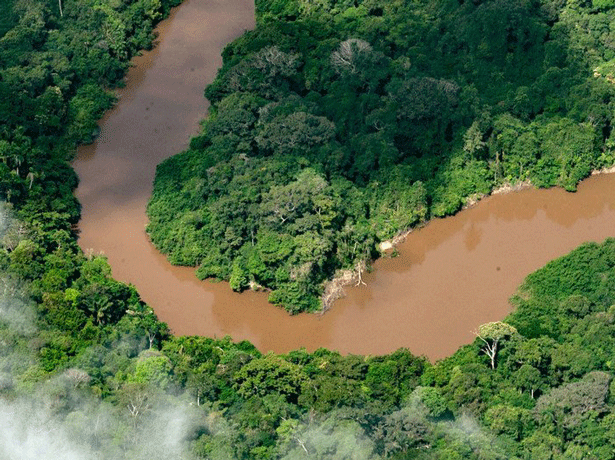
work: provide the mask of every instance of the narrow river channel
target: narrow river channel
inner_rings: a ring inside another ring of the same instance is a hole
[[[473,339],[473,332],[479,324],[504,318],[511,311],[507,300],[527,274],[588,240],[599,241],[615,234],[615,174],[594,176],[581,184],[577,193],[571,194],[558,189],[531,190],[489,197],[473,208],[449,218],[436,220],[409,235],[399,248],[400,257],[377,260],[374,271],[363,278],[367,285],[347,288],[347,297],[337,302],[326,315],[291,315],[267,303],[265,293],[232,293],[226,283],[198,282],[192,268],[171,266],[151,245],[145,233],[145,212],[157,163],[185,148],[208,109],[202,90],[213,78],[222,61],[220,55],[224,45],[254,26],[254,0],[188,0],[158,27],[158,46],[134,60],[117,106],[100,121],[101,135],[96,143],[79,149],[74,166],[81,180],[76,194],[83,206],[79,243],[84,250],[107,255],[115,278],[135,285],[145,301],[153,307],[160,319],[168,323],[174,333],[183,335],[232,336],[234,340],[248,339],[263,351],[287,352],[298,347],[335,349],[343,353],[384,354],[403,346],[432,359],[442,358]]]

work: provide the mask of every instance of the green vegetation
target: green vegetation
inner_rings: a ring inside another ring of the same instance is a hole
[[[0,299],[0,421],[0,449],[0,456],[9,460],[29,458],[27,452],[34,450],[55,459],[74,451],[83,459],[299,459],[525,459],[530,460],[615,459],[613,358],[615,348],[615,239],[587,244],[530,275],[514,297],[515,312],[503,322],[488,323],[478,328],[476,341],[434,365],[403,349],[386,356],[343,356],[323,348],[311,353],[299,349],[284,355],[262,354],[247,342],[233,343],[230,338],[172,337],[132,289],[111,279],[106,261],[100,258],[73,258],[37,252],[32,260],[40,262],[38,279],[30,280],[20,261],[30,246],[22,223],[10,219],[2,209],[2,289]],[[23,439],[17,447],[12,439]]]
[[[615,240],[585,245],[529,276],[513,299],[516,310],[507,320],[480,326],[475,342],[436,364],[402,349],[387,356],[343,356],[325,349],[264,355],[247,342],[197,337],[173,337],[132,288],[112,279],[106,259],[81,254],[73,230],[80,208],[71,193],[77,179],[67,163],[76,144],[93,138],[96,118],[114,101],[107,89],[119,84],[129,57],[151,42],[152,24],[167,11],[171,3],[146,0],[105,3],[69,0],[60,2],[3,1],[0,24],[0,208],[0,457],[9,460],[42,458],[117,459],[523,459],[531,460],[615,459]],[[216,262],[238,290],[251,281],[278,281],[277,302],[306,291],[313,297],[293,307],[312,306],[318,293],[318,282],[337,268],[373,254],[374,243],[401,228],[460,205],[463,197],[508,179],[531,178],[535,183],[571,185],[585,168],[612,163],[608,107],[613,63],[609,43],[611,5],[607,0],[584,5],[491,3],[409,6],[399,3],[329,8],[326,3],[279,2],[259,5],[261,27],[227,49],[225,70],[209,91],[217,106],[203,134],[194,140],[190,151],[160,167],[185,164],[209,175],[192,177],[184,167],[176,170],[192,188],[170,187],[176,198],[205,186],[214,197],[206,216],[196,208],[184,217],[186,223],[211,222],[238,212],[235,199],[244,200],[244,227],[222,226],[225,245],[200,270],[207,276]],[[330,57],[360,24],[361,38],[372,45],[350,41],[350,51],[369,52],[343,72],[335,70]],[[540,80],[559,89],[538,94],[531,72],[544,75],[539,65],[522,72],[518,60],[538,57],[560,66]],[[503,62],[509,67],[489,78],[527,79],[525,90],[513,85],[489,85],[486,72]],[[185,241],[180,259],[200,252],[200,239],[188,232],[175,235]],[[441,44],[442,61],[432,60],[413,36]],[[382,71],[378,85],[352,87],[352,79]],[[285,64],[271,74],[256,66],[258,56]],[[252,230],[256,250],[243,248],[241,228]],[[498,42],[501,22],[514,20],[517,26]],[[479,30],[492,35],[480,42],[469,40]],[[506,54],[489,54],[491,47],[506,45]],[[225,95],[236,84],[256,87]],[[362,128],[368,113],[377,132]],[[401,153],[387,164],[391,144]],[[465,11],[466,23],[452,20]],[[379,103],[398,104],[393,112]],[[277,52],[267,44],[279,39]],[[519,107],[535,107],[524,116]],[[296,96],[277,97],[281,90]]]
[[[152,46],[153,26],[178,0],[120,0],[109,2],[64,0],[62,15],[58,12],[60,3],[37,1],[3,1],[0,29],[0,194],[14,206],[18,216],[42,232],[52,229],[65,232],[63,238],[69,238],[70,226],[78,221],[79,206],[72,194],[78,180],[67,163],[77,144],[91,141],[97,134],[97,119],[114,103],[114,96],[108,89],[121,84],[130,57],[142,48]],[[33,237],[29,243],[32,251],[44,249],[36,246],[46,243]],[[63,250],[74,250],[65,244]]]
[[[227,279],[235,291],[259,284],[271,290],[270,301],[293,313],[319,308],[324,283],[340,269],[349,269],[378,256],[375,244],[432,217],[456,213],[471,197],[485,195],[500,184],[528,180],[540,187],[559,185],[571,191],[594,169],[615,164],[611,134],[613,112],[615,49],[612,44],[614,10],[604,2],[418,0],[413,2],[327,0],[319,2],[257,0],[257,28],[229,45],[224,52],[224,67],[205,93],[213,106],[200,134],[191,141],[190,149],[160,164],[148,212],[151,241],[175,264],[195,266],[199,277]]]

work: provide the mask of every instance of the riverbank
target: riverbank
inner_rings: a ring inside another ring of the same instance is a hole
[[[581,184],[577,195],[555,190],[522,190],[518,193],[487,197],[472,208],[447,219],[436,219],[405,237],[407,242],[399,243],[399,257],[377,259],[371,272],[361,271],[361,280],[350,278],[345,293],[325,315],[302,314],[293,316],[267,302],[267,293],[247,291],[241,294],[232,292],[227,283],[199,282],[191,268],[173,266],[151,245],[143,229],[147,222],[145,210],[156,165],[163,159],[185,148],[207,108],[201,89],[214,76],[221,61],[219,53],[228,41],[250,27],[254,19],[250,4],[238,1],[221,5],[190,0],[182,6],[161,35],[160,46],[136,59],[117,107],[101,120],[101,135],[95,144],[81,149],[75,164],[82,181],[76,194],[83,203],[80,244],[83,249],[105,254],[116,278],[134,285],[144,299],[177,335],[232,336],[235,341],[248,340],[264,352],[271,350],[281,353],[302,347],[312,350],[323,347],[346,353],[385,354],[404,346],[431,359],[442,358],[475,338],[471,333],[479,324],[504,318],[511,311],[507,299],[527,274],[588,239],[602,241],[614,227],[611,175],[596,176]],[[207,30],[202,24],[216,24]],[[221,33],[213,38],[211,30]]]
[[[362,261],[360,269],[342,270],[331,280],[325,284],[324,291],[322,298],[323,304],[322,315],[334,307],[334,303],[346,296],[345,288],[356,287],[366,284],[362,276],[364,272],[372,270],[371,266],[375,263],[377,259],[368,264]],[[468,199],[467,203],[456,215],[467,211],[479,205],[485,199],[492,196],[505,195],[531,189],[538,191],[528,179],[514,184],[506,183],[494,188],[489,195],[483,195]],[[434,218],[415,227],[399,232],[394,238],[380,242],[377,248],[383,257],[399,257],[404,255],[400,251],[399,247],[412,233],[423,229],[431,223]],[[615,166],[592,171],[590,177],[615,173]],[[582,186],[583,182],[589,180],[589,176],[578,185]],[[448,216],[440,219],[449,219],[454,216]],[[605,236],[615,236],[615,232],[613,235],[605,234]],[[563,190],[556,186],[555,189]],[[572,192],[564,192],[567,194]]]
[[[76,221],[79,207],[71,192],[76,182],[62,149],[41,149],[28,145],[27,130],[4,126],[0,147],[6,155],[0,163],[0,184],[11,202],[0,206],[0,268],[1,274],[0,339],[0,457],[19,460],[78,458],[105,460],[200,458],[248,459],[341,458],[531,458],[545,452],[564,456],[610,458],[614,406],[609,394],[615,350],[615,238],[603,245],[587,244],[527,277],[506,325],[479,329],[485,340],[457,349],[462,334],[475,320],[488,321],[481,304],[486,295],[480,288],[505,290],[498,277],[510,278],[556,241],[564,246],[614,228],[607,215],[615,209],[612,175],[599,174],[580,185],[578,195],[531,189],[487,199],[455,217],[433,221],[409,235],[411,256],[378,260],[375,272],[362,274],[349,296],[359,296],[349,303],[342,300],[329,315],[292,317],[269,305],[249,304],[253,293],[234,294],[226,304],[187,270],[175,269],[146,243],[142,253],[121,245],[147,242],[140,220],[138,172],[155,150],[178,147],[160,144],[161,113],[179,114],[172,102],[182,102],[169,72],[190,81],[193,64],[169,67],[184,45],[170,26],[165,39],[181,49],[160,47],[157,58],[145,59],[142,82],[128,87],[129,93],[105,119],[97,147],[82,159],[90,168],[100,162],[98,183],[84,182],[81,186],[99,188],[90,196],[101,200],[87,212],[99,236],[109,234],[111,262],[131,257],[140,290],[113,279],[106,259],[77,247]],[[109,55],[105,41],[85,50],[87,59],[62,60],[58,44],[73,57],[84,50],[82,37],[106,35],[121,13],[152,15],[150,0],[102,4],[97,1],[67,2],[54,18],[54,5],[36,0],[6,4],[12,17],[0,20],[0,28],[13,21],[16,27],[0,40],[0,62],[20,61],[7,70],[0,65],[0,91],[33,82],[5,76],[49,76],[41,99],[15,89],[0,112],[13,122],[21,117],[41,134],[59,122],[45,102],[61,109],[59,79],[67,73],[53,73],[52,65],[98,68]],[[178,19],[180,38],[203,26],[203,20],[225,20],[211,10],[214,0],[191,1],[208,9],[207,15],[188,7],[190,18]],[[148,297],[160,317],[167,313],[175,333],[200,336],[173,335],[141,298]],[[255,337],[260,350],[292,348],[288,354],[261,353],[241,336]],[[44,115],[31,118],[17,108],[20,102]],[[401,346],[430,357],[431,363],[403,348],[388,354],[385,348]],[[46,36],[58,42],[28,50]],[[487,313],[495,315],[498,298],[489,300]],[[34,143],[49,146],[53,138],[40,136]],[[79,96],[70,109],[89,107]],[[97,80],[85,91],[96,95]],[[226,331],[234,337],[215,338]],[[223,296],[230,292],[221,282]]]

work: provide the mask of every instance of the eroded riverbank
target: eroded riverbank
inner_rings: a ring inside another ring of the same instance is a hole
[[[400,257],[376,261],[373,272],[364,276],[365,286],[346,288],[347,297],[338,301],[325,316],[299,315],[294,317],[268,304],[264,293],[247,292],[241,295],[231,292],[226,283],[198,282],[192,268],[171,266],[151,245],[144,231],[146,222],[145,209],[151,191],[156,165],[165,158],[184,149],[207,109],[202,90],[213,79],[221,61],[220,54],[225,44],[254,26],[254,2],[243,0],[220,1],[188,0],[159,26],[159,46],[135,60],[117,106],[101,122],[102,134],[95,144],[80,149],[74,165],[81,179],[77,195],[83,206],[80,243],[83,249],[106,253],[117,279],[135,284],[143,298],[177,334],[230,335],[236,340],[248,339],[263,351],[285,352],[303,346],[311,350],[324,346],[346,353],[383,354],[403,346],[434,359],[444,357],[474,338],[472,332],[479,324],[503,318],[509,311],[508,298],[527,274],[587,240],[600,241],[615,233],[615,174],[594,176],[581,184],[575,195],[559,190],[527,190],[486,198],[474,207],[449,218],[435,220],[411,234],[398,247]]]

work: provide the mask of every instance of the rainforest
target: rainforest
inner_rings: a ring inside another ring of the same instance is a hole
[[[114,280],[105,255],[84,253],[78,245],[80,206],[73,193],[79,180],[71,167],[77,145],[93,142],[99,134],[97,120],[116,102],[114,88],[121,87],[131,58],[156,45],[154,28],[179,2],[163,0],[59,0],[2,0],[0,20],[0,399],[0,457],[8,459],[456,459],[615,459],[615,389],[612,357],[615,351],[615,240],[585,244],[528,276],[510,301],[514,311],[502,321],[486,322],[475,330],[476,340],[436,363],[403,349],[383,356],[344,354],[322,348],[277,354],[225,337],[174,336],[132,285]],[[320,310],[328,281],[345,268],[360,274],[379,253],[378,244],[432,218],[451,214],[501,185],[528,182],[537,187],[561,186],[571,191],[592,171],[614,165],[611,141],[615,13],[612,2],[442,1],[277,1],[256,1],[257,27],[225,47],[223,68],[205,93],[213,108],[187,150],[160,164],[149,209],[151,240],[175,263],[197,267],[198,277],[227,279],[233,289],[265,289],[271,302],[292,312]]]
[[[558,185],[573,191],[578,181],[613,161],[610,147],[613,50],[609,49],[608,8],[520,2],[335,2],[319,4],[257,1],[257,28],[224,49],[224,66],[205,94],[213,106],[201,132],[186,151],[160,164],[148,210],[150,235],[157,248],[175,264],[195,266],[198,277],[227,279],[232,289],[263,288],[270,291],[269,300],[293,313],[326,308],[336,296],[325,288],[341,269],[360,271],[378,255],[378,244],[431,218],[451,214],[498,186],[528,181],[539,187]]]

